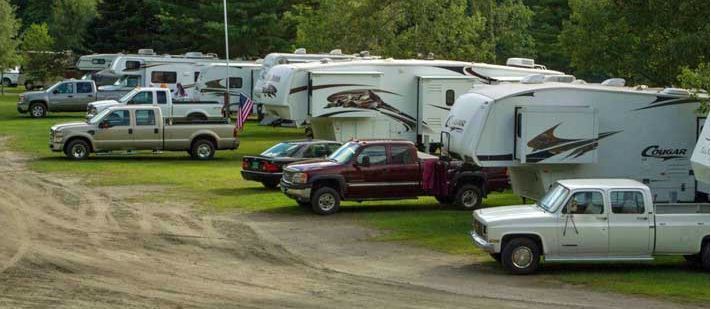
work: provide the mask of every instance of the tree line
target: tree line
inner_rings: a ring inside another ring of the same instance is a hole
[[[590,81],[598,81],[611,77],[622,77],[633,83],[654,86],[679,86],[708,89],[709,63],[709,0],[695,0],[408,0],[229,0],[228,5],[230,55],[252,60],[274,51],[289,52],[301,46],[312,52],[325,52],[338,47],[348,54],[364,50],[383,57],[412,58],[433,54],[437,58],[502,64],[510,57],[527,57],[547,66]],[[206,0],[0,0],[0,68],[7,68],[20,61],[21,51],[71,51],[77,54],[97,52],[135,52],[140,48],[152,48],[161,53],[180,53],[198,51],[224,54],[223,10],[222,1]],[[49,61],[36,54],[23,56],[25,66]]]

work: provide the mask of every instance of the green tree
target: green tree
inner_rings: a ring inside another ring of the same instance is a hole
[[[85,39],[88,33],[89,25],[97,16],[97,0],[55,0],[51,12],[51,17],[49,25],[50,35],[58,40],[54,41],[56,50],[66,50],[83,51],[85,47]]]
[[[705,62],[692,69],[686,66],[681,69],[681,73],[677,77],[678,81],[681,87],[698,91],[705,91],[708,95],[710,88],[710,80],[709,78],[711,73],[709,69],[709,63]],[[705,115],[709,113],[709,100],[707,99],[701,101],[701,105],[699,109],[700,113]]]
[[[536,49],[536,53],[535,57],[537,62],[545,65],[550,68],[566,72],[571,72],[569,55],[562,48],[559,40],[559,36],[562,30],[563,22],[569,18],[570,13],[570,9],[568,5],[568,0],[524,0],[523,3],[533,12],[534,16],[531,22],[530,33],[535,43]]]
[[[506,59],[513,57],[525,57],[534,58],[536,54],[535,41],[530,31],[531,26],[534,13],[524,4],[519,0],[504,0],[497,5],[493,15],[494,19],[488,23],[493,25],[494,31],[493,43],[495,44],[496,63],[505,63]]]
[[[122,0],[120,1],[101,1],[97,7],[98,16],[90,25],[90,44],[87,44],[87,49],[97,52],[135,52],[141,48],[153,48],[159,50],[163,49],[157,16],[160,11],[159,3],[148,0]],[[190,42],[191,38],[184,38],[180,42]]]
[[[31,24],[38,24],[47,23],[50,21],[51,15],[48,8],[51,8],[54,0],[11,0],[11,4],[17,8],[17,15],[23,23],[19,32],[24,32]]]
[[[650,0],[617,1],[613,0],[570,0],[571,13],[569,22],[565,22],[560,38],[563,47],[571,58],[571,63],[578,77],[598,79],[605,77],[622,77],[634,83],[646,83],[657,86],[664,86],[673,84],[684,66],[693,67],[709,61],[709,0],[682,0],[678,1]]]
[[[24,58],[24,62],[23,69],[26,79],[43,82],[50,81],[60,76],[64,70],[64,66],[62,65],[57,53],[53,52],[54,40],[49,34],[48,25],[44,24],[33,24],[23,33],[21,47]]]
[[[19,64],[20,60],[21,60],[17,52],[18,42],[16,39],[20,23],[15,16],[15,8],[6,0],[0,0],[0,93],[4,94],[4,84],[2,76],[2,72]]]

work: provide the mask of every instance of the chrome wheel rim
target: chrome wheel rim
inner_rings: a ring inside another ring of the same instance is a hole
[[[328,193],[323,193],[325,194],[320,195],[318,201],[319,208],[324,211],[328,211],[334,208],[336,202],[335,198],[332,194]]]
[[[36,117],[40,117],[43,116],[44,112],[44,108],[43,107],[39,105],[36,105],[32,107],[32,115]]]
[[[512,254],[512,262],[514,266],[520,269],[524,269],[528,267],[532,264],[533,260],[533,253],[531,249],[524,246],[522,246],[515,249]]]
[[[198,157],[203,158],[207,158],[209,157],[211,152],[211,148],[209,145],[205,144],[201,144],[200,146],[199,144],[197,151]]]
[[[72,146],[72,150],[71,150],[73,158],[83,158],[86,154],[86,147],[85,149],[84,145],[78,144]]]
[[[475,207],[477,203],[478,197],[477,193],[472,190],[466,190],[462,195],[462,204],[467,208],[471,208]]]

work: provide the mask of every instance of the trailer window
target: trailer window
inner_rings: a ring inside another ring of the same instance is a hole
[[[451,89],[450,89],[446,91],[445,96],[446,102],[445,102],[447,106],[451,106],[454,104],[455,100],[455,91]]]
[[[619,191],[615,192],[610,192],[610,200],[612,212],[616,214],[642,214],[645,212],[644,201],[642,193],[637,191]]]
[[[92,59],[91,62],[92,64],[96,64],[101,65],[105,64],[105,59]]]
[[[402,146],[398,145],[399,146],[391,146],[391,164],[410,164],[414,163],[414,159],[412,156],[412,152],[410,151],[410,147],[406,146]]]
[[[136,110],[135,113],[136,121],[136,125],[139,126],[155,126],[155,115],[153,110]]]
[[[138,70],[140,67],[140,62],[138,61],[126,61],[126,70]]]
[[[200,74],[200,72],[194,72],[194,82],[197,82],[199,78]]]
[[[229,88],[231,89],[235,89],[242,88],[243,84],[243,81],[241,77],[230,77],[229,80]]]
[[[175,72],[174,72],[155,71],[151,73],[151,82],[154,83],[165,83],[172,84],[176,83],[177,79],[177,73]]]

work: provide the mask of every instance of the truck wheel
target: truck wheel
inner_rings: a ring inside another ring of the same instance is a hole
[[[213,158],[215,153],[215,147],[213,143],[209,140],[205,139],[201,139],[196,141],[192,144],[191,151],[191,158],[198,160],[208,160]]]
[[[314,192],[311,197],[311,206],[313,211],[318,214],[323,215],[329,215],[335,213],[339,210],[340,204],[340,197],[338,192],[334,189],[330,187],[321,187]]]
[[[273,189],[277,188],[277,187],[279,183],[275,182],[263,181],[262,183],[265,188],[269,189]]]
[[[47,112],[45,105],[41,103],[32,103],[29,107],[29,113],[32,118],[42,118],[46,116]]]
[[[706,242],[703,247],[701,251],[701,265],[703,269],[707,272],[709,271],[709,261],[710,255],[709,248],[709,244],[710,243]]]
[[[75,160],[83,160],[89,157],[90,150],[90,146],[86,141],[79,139],[71,141],[66,147],[64,151],[66,156],[70,159]]]
[[[532,273],[536,271],[540,262],[540,249],[537,243],[528,238],[516,238],[509,241],[504,247],[501,253],[501,258],[503,266],[511,273],[517,275],[523,275]]]
[[[456,194],[454,202],[455,206],[461,209],[468,210],[472,210],[477,209],[481,206],[482,200],[482,196],[481,189],[474,185],[467,184],[460,187]]]

